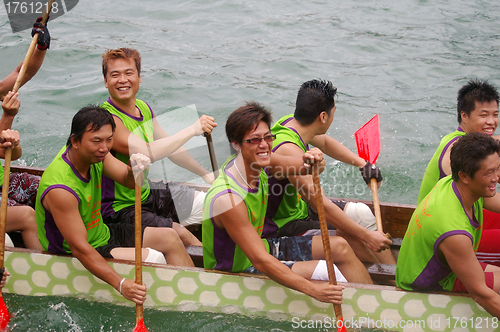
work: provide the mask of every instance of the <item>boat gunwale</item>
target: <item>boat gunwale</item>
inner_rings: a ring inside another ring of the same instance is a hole
[[[268,280],[273,280],[264,274],[250,273],[236,273],[225,271],[216,270],[197,267],[190,267],[176,266],[168,264],[163,264],[143,262],[143,266],[173,270],[182,271],[197,272],[201,273],[202,272],[225,275],[247,277]],[[346,287],[361,289],[384,291],[382,290],[391,291],[410,292],[399,287],[387,285],[369,284],[342,282],[337,283]],[[57,256],[71,258],[75,258],[73,255],[53,254],[46,251],[15,247],[5,247],[6,251],[30,254],[41,254],[51,256]],[[421,291],[410,291],[413,293],[417,293],[443,295],[454,296],[471,297],[470,294],[444,291],[431,291],[427,292]],[[103,258],[109,263],[116,263],[134,266],[135,262],[131,260],[127,260],[111,258]],[[325,281],[311,280],[315,283],[328,283]]]

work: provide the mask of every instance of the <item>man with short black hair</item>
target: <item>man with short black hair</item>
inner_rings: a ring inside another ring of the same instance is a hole
[[[437,149],[425,170],[420,189],[417,204],[421,202],[441,178],[451,174],[450,157],[450,153],[453,146],[460,137],[473,132],[480,132],[498,139],[494,134],[499,122],[499,102],[500,96],[495,86],[485,80],[474,79],[469,81],[460,88],[457,95],[457,118],[459,126],[454,132],[450,133],[443,137]],[[476,254],[480,262],[484,262],[491,264],[500,265],[500,247],[498,239],[500,232],[499,225],[500,215],[486,210],[483,214],[483,231],[480,244]]]
[[[277,135],[277,139],[273,143],[273,153],[285,156],[294,156],[299,157],[309,149],[309,143],[318,148],[331,157],[359,168],[364,180],[368,184],[371,178],[376,178],[379,183],[383,180],[378,168],[355,154],[339,142],[326,134],[332,123],[336,109],[335,102],[335,97],[337,90],[330,81],[312,80],[302,84],[297,95],[295,113],[281,118],[271,129],[273,134]],[[319,224],[316,212],[316,202],[313,183],[311,176],[292,175],[280,181],[270,177],[270,194],[264,236],[268,237],[283,236],[295,236],[305,232],[310,229],[319,229]],[[341,201],[332,202],[322,193],[326,216],[329,226],[337,229],[337,234],[347,239],[359,259],[364,262],[379,262],[391,264],[395,264],[394,258],[389,250],[385,251],[392,242],[381,232],[376,231],[375,219],[369,208],[364,203],[348,203]],[[356,218],[357,223],[352,218]]]
[[[135,183],[143,181],[143,171],[149,168],[150,161],[148,157],[138,153],[130,155],[130,167],[119,161],[109,152],[113,144],[113,136],[115,125],[113,118],[107,110],[97,106],[83,107],[74,117],[68,141],[45,171],[41,179],[37,196],[36,213],[39,239],[43,249],[56,254],[73,254],[89,271],[115,288],[126,298],[138,304],[142,304],[146,296],[146,287],[135,283],[132,279],[123,278],[105,261],[103,257],[133,260],[135,256],[135,228],[134,224],[106,226],[103,222],[101,212],[101,184],[103,174],[129,188],[135,188]],[[143,260],[147,262],[164,263],[181,266],[194,266],[192,261],[178,235],[173,229],[161,227],[153,228],[142,225]]]
[[[457,139],[450,152],[450,163],[452,174],[441,179],[430,192],[418,205],[411,219],[404,237],[398,259],[396,271],[396,284],[405,290],[424,291],[449,291],[468,292],[476,302],[492,315],[500,318],[500,282],[500,267],[478,262],[475,254],[481,238],[483,216],[483,208],[500,213],[500,195],[496,195],[496,186],[499,180],[500,160],[500,146],[498,142],[486,134],[473,132]]]
[[[459,91],[457,95],[457,114],[458,128],[453,132],[443,137],[438,148],[434,154],[426,169],[423,177],[418,199],[417,204],[421,202],[439,180],[447,175],[451,174],[450,157],[451,148],[458,138],[467,134],[474,132],[480,132],[488,135],[493,136],[498,125],[499,120],[498,113],[499,93],[495,87],[485,80],[476,80],[469,80]]]

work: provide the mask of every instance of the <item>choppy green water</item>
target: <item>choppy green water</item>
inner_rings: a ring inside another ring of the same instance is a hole
[[[6,294],[6,300],[9,310],[14,316],[10,324],[14,331],[67,332],[88,331],[131,332],[135,326],[135,307],[129,307],[91,302],[80,299],[61,297],[30,297]],[[266,330],[277,332],[294,330],[291,322],[280,322],[258,318],[250,318],[238,315],[224,315],[212,313],[201,313],[166,311],[144,309],[144,322],[149,331],[202,331],[209,332],[216,331],[237,332],[241,331],[254,332]],[[301,328],[300,331],[308,332],[317,331],[317,329]]]
[[[10,312],[13,316],[9,324],[13,331],[62,332],[94,331],[119,332],[132,332],[135,326],[135,307],[129,307],[91,302],[81,299],[51,296],[47,297],[33,297],[5,294],[5,300]],[[307,332],[326,332],[330,330],[316,321],[299,320],[292,322],[275,321],[263,318],[252,318],[235,314],[196,313],[146,309],[144,311],[144,322],[147,329],[152,332],[161,331],[182,332],[186,331],[207,332],[256,332],[261,331],[284,332],[290,331]],[[377,329],[357,329],[357,331],[381,331]]]
[[[228,154],[223,127],[227,115],[246,100],[256,100],[270,107],[276,119],[293,111],[296,93],[301,83],[312,78],[331,79],[339,90],[336,115],[329,134],[355,151],[354,132],[374,115],[380,114],[382,149],[378,162],[386,181],[379,192],[381,201],[415,204],[424,169],[442,136],[456,128],[455,93],[470,78],[484,78],[500,86],[499,38],[500,2],[491,0],[466,1],[368,0],[342,1],[257,0],[253,1],[203,0],[179,1],[148,0],[140,1],[108,1],[84,0],[67,14],[49,23],[53,40],[44,65],[36,77],[20,90],[22,107],[13,127],[21,132],[24,153],[21,161],[29,165],[46,167],[66,140],[72,115],[82,106],[103,101],[107,98],[100,67],[100,55],[105,49],[125,46],[137,48],[143,56],[142,86],[138,96],[149,103],[159,116],[179,107],[195,104],[199,112],[213,115],[221,126],[213,134],[220,165]],[[322,174],[323,187],[329,195],[371,199],[356,169],[329,160],[328,170]],[[23,59],[31,38],[28,31],[12,34],[6,13],[0,9],[0,76],[5,76]],[[91,305],[67,304],[70,313],[83,317],[90,316],[117,331],[122,320],[99,316]],[[155,169],[156,177],[188,181],[196,180],[190,175],[166,162]],[[221,327],[233,318],[204,316],[194,319],[187,314],[180,319],[184,323],[203,319]],[[204,146],[189,150],[207,169],[211,166]],[[256,329],[269,331],[267,322]],[[36,325],[17,330],[38,330]],[[158,318],[158,330],[162,330],[162,319]],[[175,131],[175,120],[171,127],[166,131]],[[64,324],[52,330],[64,330]],[[76,314],[83,307],[84,313]]]

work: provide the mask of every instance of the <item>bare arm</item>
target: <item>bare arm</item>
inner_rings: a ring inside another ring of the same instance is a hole
[[[180,131],[174,135],[147,143],[140,138],[132,134],[125,126],[122,121],[115,117],[116,129],[115,128],[113,148],[114,150],[123,154],[141,153],[149,157],[153,162],[167,157],[177,150],[193,136],[198,136],[205,132],[211,132],[212,123],[199,120],[194,124]]]
[[[40,50],[36,47],[35,50],[21,82],[21,86],[27,82],[37,73],[43,62],[47,50]],[[0,83],[0,98],[3,98],[14,86],[16,80],[19,74],[23,62],[21,62],[16,68],[13,72],[3,79]]]
[[[213,173],[207,170],[203,167],[189,154],[185,148],[181,146],[181,147],[171,154],[168,158],[175,164],[203,178],[203,180],[209,184],[213,183],[214,179]],[[168,133],[161,127],[155,118],[153,119],[154,135],[154,139],[157,140],[169,137]],[[214,127],[218,126],[216,123]],[[210,120],[213,121],[213,118]]]
[[[7,95],[3,95],[2,106],[3,111],[0,120],[0,130],[4,130],[11,129],[15,115],[18,113],[20,106],[20,100],[16,98],[18,97],[19,93],[15,93],[8,91]]]
[[[2,107],[3,111],[2,116],[0,119],[0,127],[1,135],[2,139],[5,143],[0,144],[1,148],[12,147],[12,153],[11,157],[13,161],[21,157],[22,153],[22,149],[20,143],[20,137],[18,132],[10,129],[12,125],[14,117],[18,112],[20,106],[20,102],[17,98],[19,93],[13,93],[9,91],[2,101]],[[0,157],[3,158],[5,157],[5,150],[0,148]]]
[[[68,244],[73,255],[93,274],[106,282],[119,291],[120,282],[123,278],[115,271],[111,268],[101,255],[87,242],[87,232],[78,210],[78,202],[75,196],[66,190],[60,188],[56,188],[49,191],[43,199],[42,204],[53,216],[56,224],[61,233]],[[134,282],[127,282],[122,285],[122,293],[124,297],[138,304],[143,304],[146,290],[144,285],[139,285]]]
[[[484,200],[484,208],[488,210],[493,212],[500,213],[500,195],[498,192],[495,196],[491,197],[485,197]]]
[[[8,129],[4,130],[0,133],[0,138],[4,143],[0,143],[0,158],[5,158],[5,148],[9,147],[12,148],[11,160],[16,160],[21,157],[22,153],[22,149],[20,143],[20,136],[18,131]]]
[[[126,165],[109,153],[108,153],[104,159],[103,164],[103,174],[119,184],[131,189],[135,188],[135,183],[142,184],[144,180],[143,171],[149,168],[150,162],[149,158],[141,154],[133,154],[130,158],[130,165]]]
[[[500,317],[500,296],[497,290],[490,289],[486,284],[484,273],[473,251],[471,240],[468,236],[459,234],[450,236],[444,239],[437,249],[443,253],[447,263],[467,289],[475,301],[484,308],[487,312],[496,317]]]
[[[452,146],[453,146],[456,141],[450,145],[444,153],[443,157],[441,161],[441,165],[440,165],[443,171],[446,175],[450,175],[452,172],[451,168],[451,164],[450,155]]]
[[[214,217],[217,226],[226,230],[235,243],[239,246],[252,263],[255,268],[269,277],[278,283],[304,293],[315,298],[320,301],[341,304],[342,287],[325,284],[316,284],[306,279],[291,271],[290,269],[268,253],[261,239],[249,221],[246,206],[240,197],[229,193],[221,196],[214,201]]]
[[[355,166],[359,168],[364,166],[366,162],[361,158],[339,142],[333,138],[325,134],[321,135],[314,136],[309,142],[314,146],[322,150],[326,154],[331,157],[342,162]]]
[[[322,151],[318,148],[314,148],[309,151],[298,156],[282,155],[274,153],[271,154],[271,162],[268,168],[270,172],[275,178],[279,180],[287,178],[290,175],[306,175],[311,174],[313,168],[309,165],[318,165],[320,168],[320,174],[324,169],[325,164]]]

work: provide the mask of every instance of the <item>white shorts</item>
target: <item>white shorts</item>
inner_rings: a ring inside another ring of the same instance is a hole
[[[184,226],[195,225],[201,225],[202,223],[203,211],[203,205],[206,194],[205,192],[199,192],[194,199],[192,209],[190,214],[189,217],[184,220],[180,221],[180,224]]]

